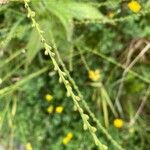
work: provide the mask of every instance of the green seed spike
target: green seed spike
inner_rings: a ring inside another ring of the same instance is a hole
[[[40,33],[43,34],[45,32],[41,30],[40,29]]]
[[[48,50],[51,50],[53,48],[50,46],[46,43],[44,43],[44,47]],[[40,30],[40,31],[44,32],[41,30]]]
[[[59,64],[53,55],[54,54],[51,50],[51,49],[45,39],[43,35],[40,31],[41,31],[41,30],[38,23],[36,21],[32,13],[32,9],[31,11],[29,4],[28,6],[28,0],[24,0],[24,3],[30,18],[33,24],[35,24],[35,28],[36,30],[39,34],[40,40],[41,38],[43,45],[44,43],[44,47],[48,52],[54,67],[54,70],[57,71],[59,76],[62,80],[62,81],[64,84],[67,90],[67,96],[72,96],[70,97],[74,100],[73,101],[77,108],[83,121],[83,126],[84,130],[87,130],[88,129],[90,134],[93,136],[93,140],[95,141],[97,140],[100,144],[100,146],[98,145],[100,147],[103,147],[103,143],[102,145],[101,143],[98,139],[95,133],[90,130],[91,125],[89,123],[87,119],[87,118],[84,117],[83,109],[81,107],[79,103],[76,99],[76,96],[70,84],[66,84],[66,80],[64,74],[63,76],[62,70],[59,66]],[[54,50],[54,47],[53,48]],[[68,79],[68,76],[67,77]]]
[[[66,80],[66,84],[69,85],[70,84],[68,80]]]
[[[45,41],[45,39],[43,38],[41,38],[41,42],[44,43]],[[34,27],[35,27],[35,26],[34,25]]]
[[[31,15],[30,13],[31,17],[35,17],[35,12],[33,11],[31,11]]]
[[[75,111],[77,111],[77,106],[75,104],[73,107],[74,112]]]
[[[36,26],[33,22],[32,25],[33,28]]]
[[[54,66],[54,70],[57,71],[58,70],[57,66]],[[61,77],[60,76],[60,78],[61,78]]]
[[[66,75],[66,73],[62,71],[62,73],[65,77]],[[70,84],[68,80],[66,80],[67,84]]]
[[[53,58],[55,55],[56,54],[50,51],[50,54]]]
[[[48,55],[48,51],[46,49],[44,53],[46,55]]]
[[[84,109],[80,108],[80,111],[83,115],[83,110]]]
[[[67,95],[66,93],[67,97],[68,97],[72,96],[71,95],[70,89],[69,91],[67,88]]]
[[[94,127],[92,125],[90,129],[92,133],[93,131],[94,133],[98,130]]]
[[[84,123],[83,125],[83,129],[86,130],[88,129],[87,125]]]
[[[59,77],[59,83],[62,83],[62,79],[63,78]]]
[[[78,96],[75,97],[77,101],[80,101],[82,99]]]
[[[87,121],[89,118],[90,117],[86,114],[84,114],[84,116],[86,119]]]

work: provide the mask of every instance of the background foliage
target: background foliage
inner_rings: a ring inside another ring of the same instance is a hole
[[[146,0],[137,1],[141,4],[141,12],[135,13],[129,9],[128,4],[131,1],[116,1],[110,0],[106,1],[100,0],[67,0],[34,0],[29,3],[31,9],[35,11],[35,19],[44,32],[43,34],[47,42],[55,53],[60,55],[61,59],[57,57],[61,70],[63,68],[61,60],[62,59],[67,69],[71,75],[92,111],[114,140],[125,149],[144,150],[148,150],[150,145],[149,140],[149,113],[150,107],[149,103],[150,63],[150,54],[148,50],[142,55],[139,58],[132,68],[127,68],[145,48],[149,44],[150,30],[149,22],[150,18],[150,2]],[[84,131],[81,118],[70,97],[66,97],[66,90],[64,85],[59,82],[59,76],[53,67],[52,62],[48,56],[44,54],[44,48],[39,35],[29,18],[27,18],[27,10],[25,9],[23,1],[14,1],[0,6],[0,142],[7,149],[13,149],[31,143],[33,149],[37,150],[46,149],[59,150],[63,149],[74,150],[78,149],[82,150],[86,149],[93,150],[97,149],[88,131]],[[102,131],[97,128],[96,134],[102,143],[108,146],[110,150],[117,149]],[[100,80],[96,82],[91,81],[88,75],[88,71],[100,69]],[[113,125],[114,118],[120,118],[124,121],[124,125],[120,130]],[[62,142],[64,138],[70,132],[74,135],[69,143],[65,145]],[[53,96],[53,101],[47,102],[45,96],[49,94]],[[49,106],[53,106],[54,110],[50,113],[46,112]],[[63,111],[59,113],[55,110],[59,106],[63,107]],[[90,117],[89,121],[93,126],[98,127]],[[118,97],[121,105],[115,105]],[[83,104],[81,104],[81,108],[85,109],[85,113],[88,114]],[[127,74],[123,75],[126,70]],[[120,106],[123,111],[120,111]]]

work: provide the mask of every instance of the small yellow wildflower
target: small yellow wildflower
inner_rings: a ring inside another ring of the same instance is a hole
[[[124,121],[122,119],[116,118],[118,119],[115,119],[113,123],[116,128],[122,128],[124,124]]]
[[[53,97],[52,95],[48,94],[45,95],[45,100],[49,102],[52,101]]]
[[[65,145],[68,144],[69,140],[65,137],[63,140],[63,144]]]
[[[49,114],[53,112],[54,108],[51,104],[47,109],[47,111]]]
[[[28,142],[26,145],[26,150],[32,150],[32,146],[31,143]]]
[[[68,138],[71,139],[73,138],[73,135],[70,131],[67,135]]]
[[[88,75],[89,79],[91,79],[93,81],[98,81],[100,78],[100,70],[96,69],[97,70],[89,70]]]
[[[70,131],[66,136],[65,138],[64,136],[63,143],[64,145],[68,144],[73,137],[73,135]]]
[[[107,13],[109,14],[107,14],[109,18],[113,18],[115,15],[115,13],[111,11],[109,12]]]
[[[62,113],[64,108],[62,107],[64,106],[57,106],[55,111],[57,112],[55,113]]]
[[[141,6],[140,3],[136,2],[138,1],[133,0],[132,1],[128,3],[128,5],[129,9],[135,13],[137,13],[141,10]]]

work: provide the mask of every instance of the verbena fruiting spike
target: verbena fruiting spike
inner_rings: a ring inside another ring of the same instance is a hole
[[[92,132],[96,132],[98,130],[94,127],[92,125],[90,129]]]
[[[82,99],[78,96],[75,97],[77,101],[80,101]]]
[[[89,117],[87,114],[84,114],[84,116],[88,121]]]
[[[41,39],[44,45],[44,47],[48,53],[51,59],[54,66],[54,70],[56,70],[58,72],[59,76],[64,84],[67,90],[67,96],[71,96],[72,100],[73,98],[74,103],[76,106],[80,114],[83,121],[84,126],[83,127],[84,129],[88,129],[91,134],[93,137],[94,143],[95,141],[95,144],[97,139],[99,144],[100,142],[99,148],[102,149],[103,145],[98,139],[96,134],[90,130],[91,125],[89,123],[87,117],[88,119],[87,115],[85,118],[84,115],[83,111],[80,105],[79,104],[78,99],[80,98],[77,98],[72,90],[72,89],[71,85],[66,81],[68,81],[65,77],[64,73],[63,72],[60,68],[57,62],[54,57],[55,56],[53,52],[52,53],[51,48],[47,43],[43,35],[43,31],[42,33],[41,30],[39,26],[39,25],[34,18],[35,14],[33,12],[30,8],[28,4],[28,0],[24,0],[25,5],[25,9],[26,8],[28,12],[28,17],[31,19],[32,23],[36,26],[34,26],[37,32],[38,32]],[[95,131],[95,129],[92,130]]]
[[[87,125],[84,123],[83,125],[83,129],[86,130],[88,129]]]

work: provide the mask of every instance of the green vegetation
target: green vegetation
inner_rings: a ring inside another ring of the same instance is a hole
[[[21,147],[27,150],[122,150],[149,150],[150,146],[149,138],[150,138],[149,116],[150,104],[149,106],[150,90],[150,33],[150,2],[146,0],[126,0],[122,1],[108,0],[25,0],[7,0],[7,2],[0,0],[0,104],[0,144],[7,150],[15,150]]]

